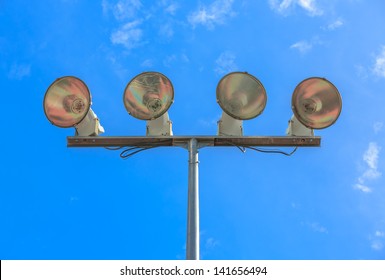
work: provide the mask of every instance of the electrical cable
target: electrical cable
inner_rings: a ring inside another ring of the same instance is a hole
[[[294,154],[297,151],[298,147],[296,147],[289,153],[285,152],[281,150],[273,150],[256,148],[251,146],[240,146],[228,141],[225,142],[237,148],[243,153],[245,153],[247,148],[258,152],[267,153],[274,153],[281,154],[286,156],[290,156]]]
[[[152,146],[148,147],[141,148],[137,147],[132,147],[125,150],[120,153],[120,157],[123,159],[126,159],[138,153],[149,149],[161,147],[159,146]],[[135,150],[136,149],[138,149],[137,150],[128,154],[126,153],[133,150]]]
[[[229,141],[224,141],[227,143],[237,148],[243,153],[247,152],[246,151],[246,148],[242,146],[239,146]]]
[[[118,147],[104,147],[105,149],[110,150],[118,150],[123,148],[126,146],[120,146]]]
[[[269,153],[274,153],[281,154],[286,156],[290,156],[294,154],[297,151],[298,147],[296,147],[289,153],[285,152],[281,150],[274,150],[262,149],[249,146],[245,146],[244,148],[247,148],[258,152]]]

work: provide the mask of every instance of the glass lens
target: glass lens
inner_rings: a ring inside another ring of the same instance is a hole
[[[317,129],[321,129],[331,126],[338,118],[342,108],[342,99],[336,87],[326,79],[314,77],[315,78],[309,78],[301,82],[296,88],[292,97],[292,108],[295,115],[299,121],[307,127]]]
[[[124,92],[123,101],[126,109],[133,117],[143,120],[150,120],[158,118],[166,112],[172,104],[174,96],[174,91],[170,80],[162,74],[157,72],[146,72],[137,76],[130,81],[126,87]]]
[[[82,121],[88,112],[91,101],[90,93],[84,82],[75,77],[67,76],[58,79],[50,85],[45,95],[43,104],[45,113],[50,122],[55,125],[61,127],[71,127]]]
[[[217,101],[222,109],[229,115],[236,119],[243,120],[251,119],[261,114],[265,107],[266,106],[267,98],[266,92],[261,82],[253,76],[247,73],[239,72],[233,72],[223,77],[218,84],[216,92]]]

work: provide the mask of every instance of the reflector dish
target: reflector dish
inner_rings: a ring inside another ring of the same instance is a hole
[[[91,97],[88,88],[84,82],[77,78],[72,76],[65,76],[54,81],[48,88],[43,101],[44,111],[49,121],[54,125],[65,128],[74,126],[82,121],[88,113],[91,103]]]
[[[160,73],[156,72],[144,72],[133,78],[127,85],[124,92],[123,101],[126,109],[130,115],[142,120],[152,120],[157,118],[164,114],[169,108],[173,102],[174,94],[172,83],[167,77]]]
[[[245,120],[254,118],[261,114],[265,107],[266,106],[267,98],[266,92],[261,82],[253,76],[244,72],[232,72],[223,77],[218,84],[216,91],[217,101],[225,113],[238,120]]]
[[[296,87],[292,96],[292,109],[297,119],[304,125],[309,128],[318,129],[322,129],[330,126],[335,123],[341,113],[342,105],[342,99],[336,87],[330,82],[323,78],[313,77],[304,80]]]

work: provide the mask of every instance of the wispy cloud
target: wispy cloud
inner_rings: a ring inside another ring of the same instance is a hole
[[[331,30],[331,31],[339,28],[343,26],[344,25],[344,21],[342,19],[338,19],[333,22],[327,25],[325,29],[324,27],[323,29],[330,30]]]
[[[316,1],[314,0],[297,0],[297,4],[304,9],[310,14],[308,15],[314,16],[318,16],[323,14],[323,11],[317,7]]]
[[[376,134],[377,134],[381,131],[382,131],[384,124],[385,123],[381,122],[378,121],[373,124],[373,129],[375,133]]]
[[[291,49],[298,50],[301,54],[305,54],[309,52],[313,49],[314,46],[324,44],[324,43],[318,36],[314,36],[312,39],[308,40],[301,40],[295,43],[290,46]]]
[[[309,224],[310,228],[315,232],[321,233],[328,234],[328,229],[325,227],[316,222],[314,222]]]
[[[174,2],[168,3],[168,1],[167,1],[163,4],[164,6],[164,11],[169,14],[173,16],[175,15],[177,10],[179,9],[179,5],[178,4]]]
[[[377,251],[381,251],[382,250],[384,246],[382,241],[376,240],[374,241],[372,241],[371,246],[372,249]]]
[[[382,48],[381,52],[377,55],[375,59],[375,63],[373,69],[374,74],[381,77],[385,78],[385,46],[382,46]]]
[[[369,239],[371,243],[371,248],[374,250],[379,251],[383,250],[384,246],[385,234],[383,231],[378,230],[374,233],[374,237],[372,234],[369,238]]]
[[[269,0],[270,7],[275,11],[281,14],[287,15],[286,14],[292,9],[297,6],[298,6],[306,11],[309,16],[319,16],[323,14],[323,10],[319,8],[315,0]]]
[[[220,54],[220,55],[215,62],[216,66],[214,70],[216,73],[220,75],[235,71],[239,68],[238,67],[235,62],[236,57],[232,52],[226,51]]]
[[[300,53],[304,54],[308,52],[313,48],[313,44],[311,42],[304,40],[302,40],[295,43],[290,46],[291,49],[297,49]]]
[[[154,64],[152,60],[151,59],[147,59],[143,61],[140,66],[145,68],[149,68],[153,67]]]
[[[357,76],[362,79],[367,79],[369,77],[369,73],[368,68],[361,65],[355,65],[355,68]]]
[[[127,49],[131,49],[138,46],[142,43],[143,32],[141,28],[139,27],[141,23],[140,19],[135,21],[127,23],[120,28],[114,32],[112,33],[110,38],[112,43],[115,44],[120,44],[127,48]]]
[[[128,71],[122,63],[121,59],[118,57],[112,52],[111,52],[107,54],[107,59],[111,65],[113,70],[117,76],[121,79],[126,80],[128,73]]]
[[[159,29],[159,35],[166,38],[170,38],[173,37],[174,33],[174,31],[173,27],[171,23],[164,23],[166,24],[162,24]]]
[[[20,80],[24,78],[29,76],[31,72],[31,65],[27,64],[21,64],[13,63],[8,73],[8,78],[11,79],[16,80]]]
[[[211,127],[216,127],[218,123],[218,119],[219,121],[221,117],[221,115],[217,115],[216,117],[209,119],[199,119],[198,121],[201,126],[206,127],[213,128]]]
[[[109,14],[111,12],[116,20],[121,21],[123,21],[131,19],[135,17],[136,17],[137,12],[142,6],[142,4],[140,0],[124,0],[114,1],[102,0],[101,6],[102,4],[103,13],[105,16]]]
[[[354,186],[354,188],[362,191],[366,193],[368,193],[372,192],[372,189],[368,186],[367,185],[367,181],[373,180],[378,178],[381,176],[381,172],[378,169],[378,165],[379,155],[381,148],[378,144],[374,142],[370,142],[368,148],[364,153],[362,157],[363,160],[367,166],[365,170],[362,174],[357,180],[358,181]]]
[[[380,147],[374,142],[370,142],[369,145],[368,149],[365,152],[363,156],[363,160],[366,162],[369,167],[369,169],[374,171],[377,172],[377,168],[379,155]]]
[[[213,238],[214,237],[210,237],[206,239],[205,246],[206,249],[212,249],[218,246],[219,245],[219,241]]]
[[[198,25],[203,25],[209,29],[213,29],[216,25],[220,25],[225,23],[225,21],[232,17],[236,15],[232,8],[233,0],[215,0],[212,4],[208,6],[202,5],[198,8],[198,10],[191,13],[188,17],[188,21],[194,28]]]
[[[189,63],[190,60],[186,54],[182,53],[183,54],[172,54],[165,57],[163,61],[163,65],[166,67],[174,67],[172,66],[176,63]]]
[[[328,234],[329,232],[327,228],[323,226],[319,223],[317,222],[301,222],[301,225],[304,226],[305,226],[314,232],[319,233]]]

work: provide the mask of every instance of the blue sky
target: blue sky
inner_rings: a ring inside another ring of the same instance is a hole
[[[321,148],[301,148],[292,157],[248,151],[244,154],[235,148],[205,148],[200,150],[201,259],[385,259],[385,182],[384,178],[385,94],[385,2],[356,0],[222,0],[180,1],[110,0],[88,1],[74,0],[40,1],[0,0],[0,83],[2,107],[0,189],[0,259],[185,259],[187,191],[187,152],[179,148],[161,148],[143,152],[127,160],[122,160],[117,152],[101,148],[71,149],[66,147],[66,137],[74,135],[74,129],[61,129],[50,124],[45,117],[42,104],[46,89],[59,76],[74,75],[84,80],[92,92],[92,107],[105,129],[105,136],[145,135],[145,122],[129,117],[122,102],[124,88],[133,77],[144,71],[159,71],[169,77],[175,88],[175,101],[169,111],[175,135],[215,135],[221,111],[215,100],[216,85],[222,76],[233,71],[246,71],[260,79],[267,91],[268,103],[262,115],[244,123],[245,135],[268,135],[283,136],[291,114],[290,101],[295,86],[304,79],[313,76],[327,77],[339,89],[343,100],[342,114],[334,126],[315,133],[323,138]]]

